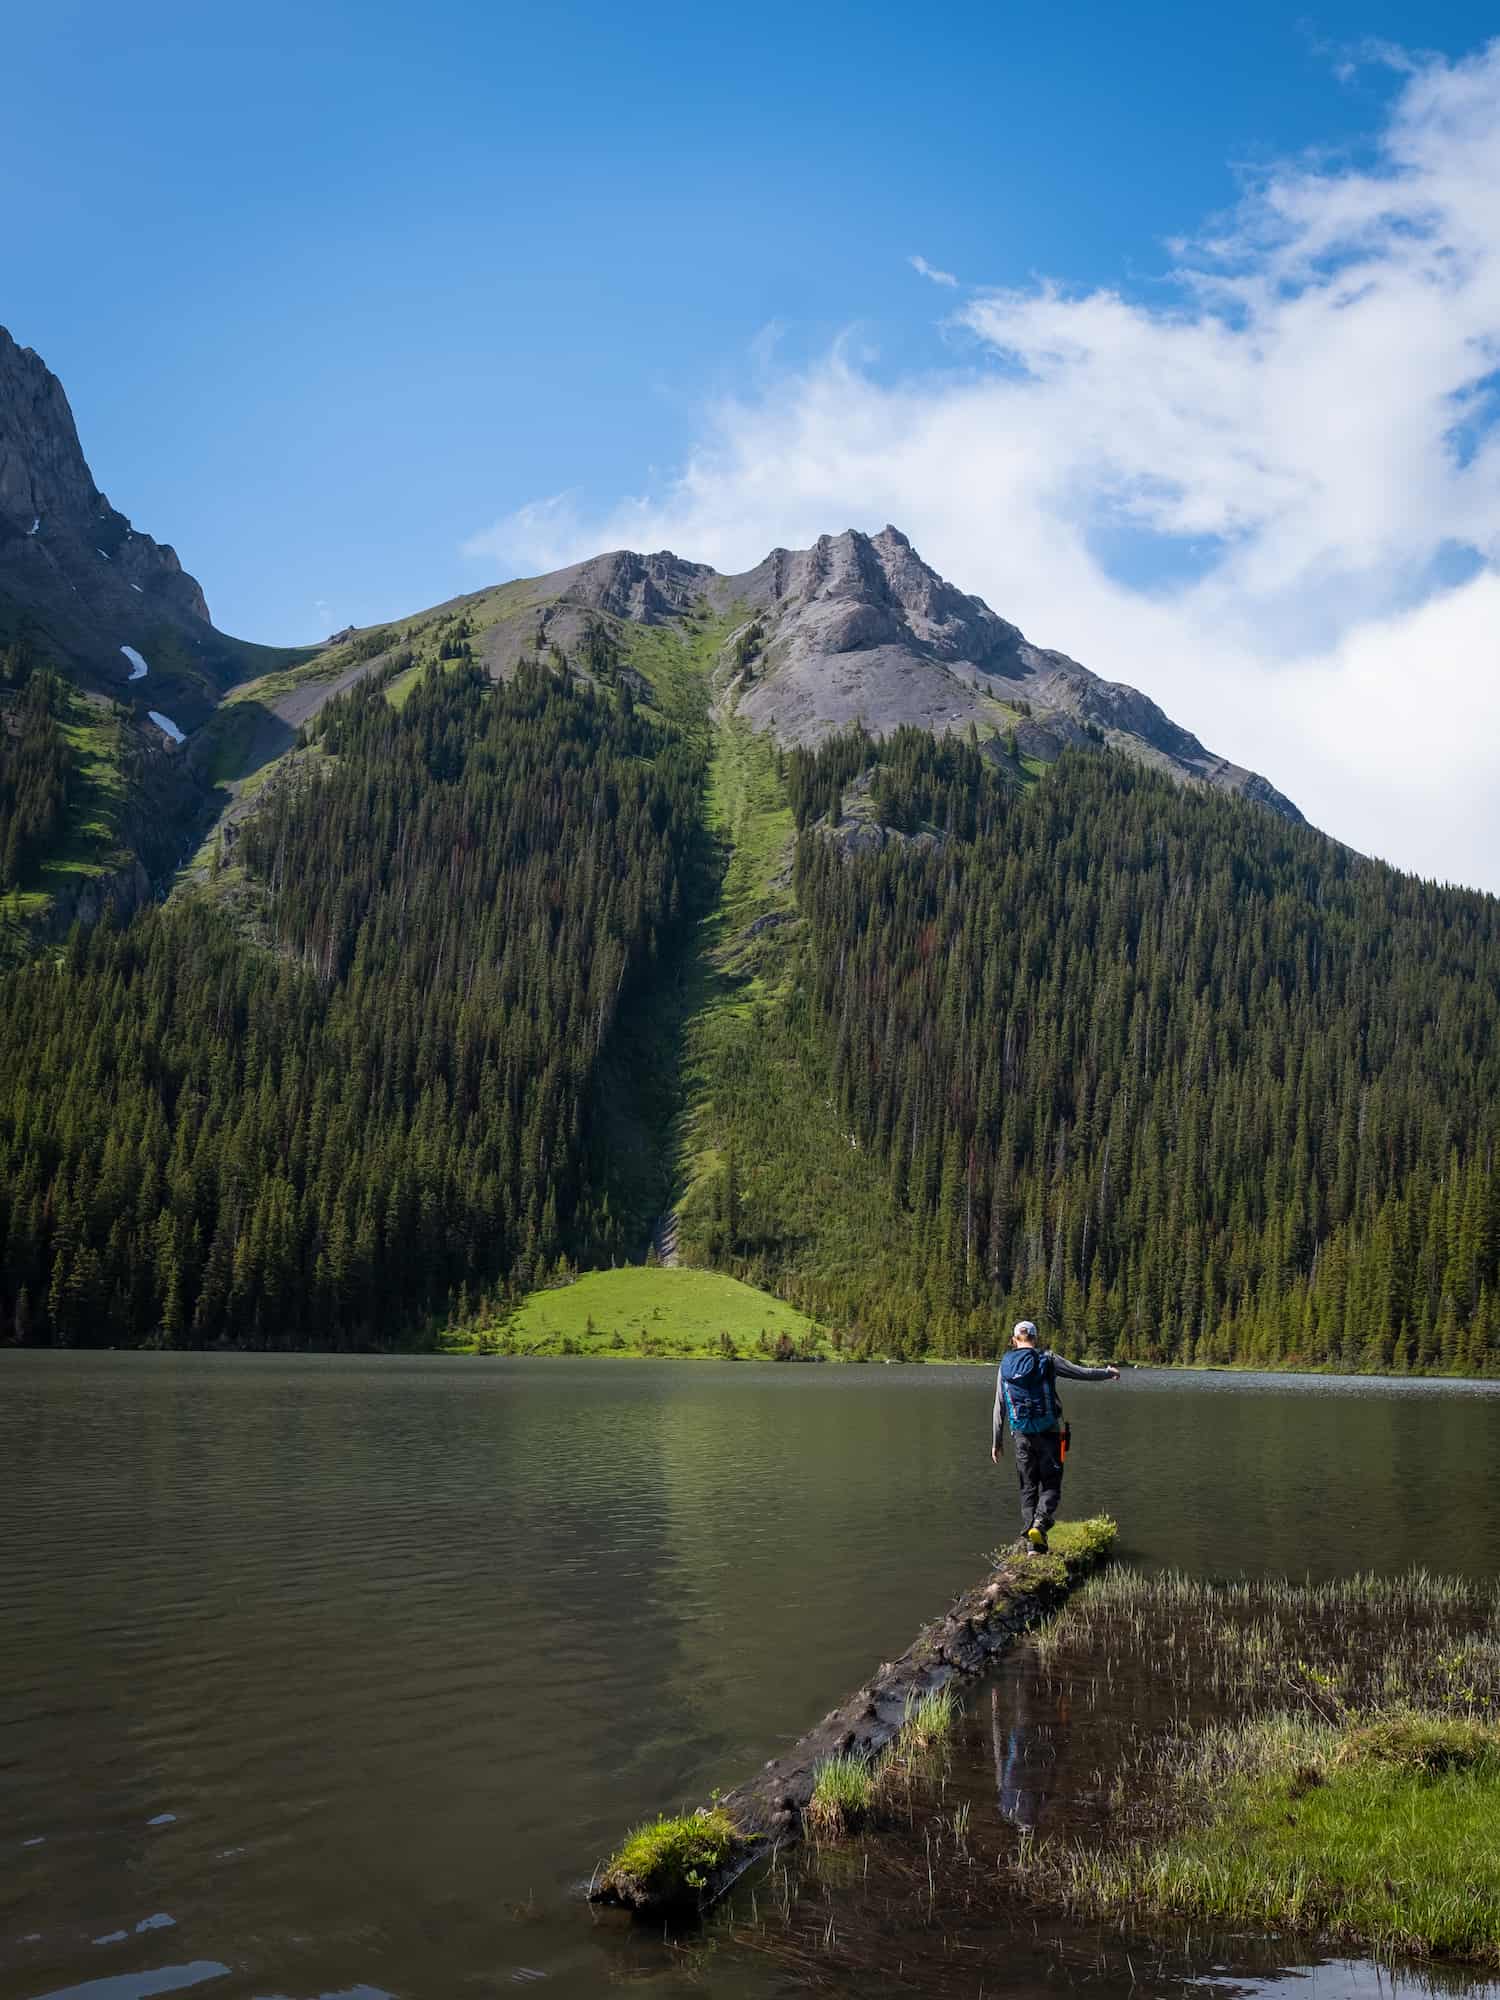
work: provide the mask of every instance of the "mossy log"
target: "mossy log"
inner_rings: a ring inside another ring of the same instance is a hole
[[[1008,1553],[981,1583],[956,1598],[946,1614],[925,1627],[904,1654],[882,1666],[853,1696],[830,1712],[781,1757],[769,1760],[760,1773],[699,1812],[638,1828],[592,1882],[589,1899],[653,1919],[705,1910],[760,1856],[798,1840],[819,1764],[838,1754],[873,1760],[899,1733],[913,1701],[960,1678],[977,1674],[1028,1629],[1046,1618],[1112,1550],[1117,1526],[1103,1516],[1054,1528],[1049,1554]],[[713,1825],[715,1855],[708,1861],[693,1830],[707,1821]],[[686,1852],[696,1859],[678,1867],[675,1857]]]

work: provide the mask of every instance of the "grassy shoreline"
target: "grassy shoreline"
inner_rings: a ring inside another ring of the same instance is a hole
[[[1163,1843],[1136,1842],[1115,1853],[1072,1856],[1059,1866],[1063,1901],[1072,1912],[1094,1918],[1138,1917],[1142,1912],[1222,1926],[1284,1926],[1386,1955],[1451,1956],[1500,1967],[1500,1725],[1465,1717],[1391,1709],[1339,1724],[1287,1713],[1210,1734],[1186,1760],[1176,1780],[1177,1809],[1190,1823]]]
[[[1416,1980],[1495,1976],[1500,1949],[1500,1585],[1417,1571],[1296,1585],[1276,1578],[1206,1584],[1183,1574],[1107,1567],[1043,1624],[954,1720],[949,1753],[911,1762],[908,1784],[882,1788],[860,1772],[828,1771],[829,1826],[776,1879],[776,1895],[726,1913],[722,1933],[798,1975],[874,1981],[899,1957],[911,1990],[972,2000],[977,1961],[1045,1939],[1048,1977],[1061,1966],[1087,1981],[1115,1972],[1135,1990],[1147,1965],[1169,1990],[1210,1974],[1280,1978],[1324,1955],[1427,1967]]]
[[[491,1319],[443,1329],[433,1342],[437,1352],[463,1355],[755,1361],[776,1359],[775,1345],[784,1333],[796,1353],[779,1358],[863,1365],[903,1362],[935,1367],[994,1367],[999,1355],[889,1357],[879,1352],[852,1352],[838,1333],[776,1296],[712,1268],[696,1265],[667,1267],[645,1264],[582,1272],[570,1280],[533,1291],[515,1309]],[[1133,1361],[1125,1357],[1117,1364],[1130,1373],[1260,1375],[1377,1381],[1488,1382],[1495,1377],[1360,1371],[1244,1363],[1208,1364]],[[1081,1353],[1079,1360],[1104,1359]],[[1057,1344],[1069,1352],[1065,1335]]]
[[[1118,1823],[1102,1840],[1040,1843],[1014,1875],[1026,1893],[1079,1919],[1272,1928],[1391,1956],[1450,1957],[1497,1967],[1500,1963],[1500,1592],[1421,1572],[1304,1587],[1273,1583],[1220,1585],[1116,1570],[1064,1612],[1037,1642],[1045,1666],[1087,1660],[1107,1689],[1131,1658],[1150,1657],[1193,1719],[1160,1740],[1130,1742],[1113,1777]]]

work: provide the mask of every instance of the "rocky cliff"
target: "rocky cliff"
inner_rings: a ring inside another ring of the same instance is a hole
[[[210,706],[219,691],[244,672],[244,648],[213,628],[201,587],[183,568],[173,548],[136,529],[95,485],[62,384],[33,350],[21,346],[0,326],[0,642],[26,629],[49,662],[63,667],[93,687],[117,693],[131,686],[133,662],[124,647],[149,663],[150,685],[135,692],[185,713],[186,727]]]

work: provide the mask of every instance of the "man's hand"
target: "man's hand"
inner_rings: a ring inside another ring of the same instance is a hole
[[[998,1464],[1000,1460],[1000,1451],[998,1446],[992,1444],[992,1463]]]
[[[1109,1379],[1116,1382],[1120,1377],[1120,1369],[1112,1365],[1109,1368]]]

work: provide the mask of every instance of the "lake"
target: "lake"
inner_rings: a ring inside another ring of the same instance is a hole
[[[557,1995],[594,1996],[627,1979],[658,1995],[764,1996],[793,1990],[753,1954],[720,1953],[708,1981],[661,1940],[588,1913],[580,1885],[629,1823],[741,1778],[903,1647],[1017,1528],[1013,1467],[988,1461],[991,1370],[964,1368],[50,1354],[0,1353],[0,1999],[75,1993],[120,2000],[185,1989],[208,1996],[426,1996],[544,1984]],[[1445,1568],[1500,1575],[1500,1385],[1135,1372],[1117,1385],[1064,1385],[1075,1437],[1063,1512],[1114,1511],[1128,1557],[1206,1574]],[[1031,1996],[1047,1982],[1020,1965],[997,1968],[986,1992]],[[1298,1992],[1361,1990],[1359,1974],[1330,1972]]]

